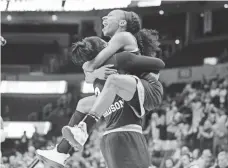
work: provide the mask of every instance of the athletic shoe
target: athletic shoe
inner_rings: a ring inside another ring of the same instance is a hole
[[[76,149],[81,150],[86,142],[88,138],[89,134],[88,136],[87,130],[87,126],[85,122],[80,122],[79,124],[74,126],[75,127],[65,126],[62,128],[62,134],[65,139],[70,143],[70,145]]]
[[[60,168],[64,168],[65,166],[65,161],[71,156],[68,154],[60,153],[57,151],[57,147],[53,148],[55,149],[49,150],[37,150],[36,153],[40,161],[43,161],[45,165],[50,166],[48,167]]]

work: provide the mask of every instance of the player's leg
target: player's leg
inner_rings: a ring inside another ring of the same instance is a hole
[[[42,160],[50,165],[53,165],[57,167],[61,167],[61,165],[64,166],[65,159],[66,160],[69,156],[69,152],[72,147],[70,143],[69,143],[64,137],[58,145],[52,150],[37,150],[37,154],[40,158]],[[79,100],[75,112],[72,116],[68,124],[68,125],[72,127],[80,123],[90,110],[96,98],[95,96],[90,96]]]
[[[115,54],[115,57],[117,62],[118,68],[127,72],[134,73],[136,73],[151,72],[155,70],[159,70],[158,71],[164,68],[165,66],[165,64],[161,59],[153,57],[145,56],[141,55],[137,55],[133,53],[126,52],[123,52]]]

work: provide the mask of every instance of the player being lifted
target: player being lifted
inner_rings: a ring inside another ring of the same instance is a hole
[[[94,70],[104,64],[113,64],[120,74],[113,74],[116,71],[105,67],[106,73],[112,74],[107,79],[106,82],[98,79],[94,80],[94,87],[102,92],[97,97],[91,96],[83,99],[79,101],[76,112],[72,117],[69,125],[64,127],[62,131],[65,139],[62,140],[55,150],[49,151],[37,151],[38,155],[62,165],[67,156],[71,145],[76,148],[80,148],[84,145],[96,122],[101,116],[105,116],[107,127],[105,134],[102,139],[101,149],[109,168],[124,167],[148,167],[149,159],[145,140],[142,134],[141,121],[141,117],[145,114],[145,110],[150,111],[161,103],[163,93],[162,86],[158,80],[158,73],[160,69],[164,67],[164,63],[159,59],[153,57],[158,49],[157,32],[143,29],[141,31],[140,20],[137,14],[120,10],[114,10],[107,15],[103,20],[104,27],[103,31],[104,35],[112,37],[108,45],[102,40],[95,37],[87,38],[75,45],[73,52],[73,61],[83,63],[88,60],[83,66],[86,75],[86,79],[92,81],[96,78],[101,78],[96,75],[98,71]],[[117,109],[109,109],[112,103],[116,104]],[[121,150],[117,151],[121,145]],[[130,75],[125,75],[127,73]]]

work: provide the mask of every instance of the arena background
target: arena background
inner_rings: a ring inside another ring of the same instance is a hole
[[[145,117],[144,122],[144,133],[147,139],[152,160],[151,167],[164,168],[186,168],[190,167],[209,168],[228,168],[228,162],[228,66],[228,2],[224,1],[194,1],[166,1],[140,0],[58,0],[0,0],[1,22],[1,36],[6,39],[7,44],[1,47],[1,115],[4,121],[4,130],[6,134],[6,139],[1,145],[1,166],[8,168],[25,168],[33,161],[35,149],[40,148],[45,149],[50,148],[59,141],[61,127],[67,123],[74,110],[79,99],[93,93],[92,86],[84,83],[84,76],[80,67],[76,67],[70,60],[71,43],[89,36],[102,36],[102,30],[101,17],[116,7],[134,11],[140,15],[143,27],[158,30],[160,34],[160,39],[162,51],[157,55],[166,62],[166,69],[161,72],[160,78],[165,90],[164,100],[161,106]],[[101,122],[81,153],[72,152],[72,156],[67,166],[71,168],[106,168],[104,161],[99,149],[99,140],[104,124]],[[44,167],[40,162],[37,167]]]

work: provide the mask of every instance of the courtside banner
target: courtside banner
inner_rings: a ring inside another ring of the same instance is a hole
[[[34,133],[36,128],[37,130],[37,132],[41,135],[46,135],[51,128],[51,123],[49,122],[25,122],[5,121],[4,124],[4,131],[6,134],[6,138],[11,139],[17,139],[22,137],[24,133],[25,132],[26,132],[26,136],[30,139]]]
[[[2,80],[0,86],[0,91],[1,93],[10,94],[63,94],[67,92],[67,82],[65,81],[10,81]]]

